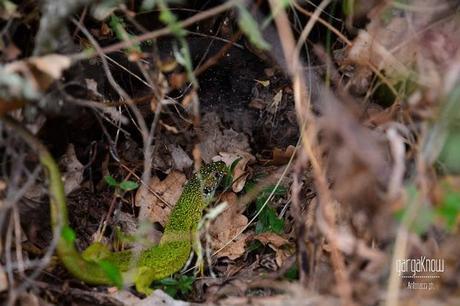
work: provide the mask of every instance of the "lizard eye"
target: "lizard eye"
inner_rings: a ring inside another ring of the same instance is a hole
[[[213,175],[215,179],[215,180],[219,180],[223,177],[223,173],[219,172],[214,172]]]
[[[204,187],[203,190],[203,194],[206,196],[210,195],[212,192],[212,188],[210,187]]]

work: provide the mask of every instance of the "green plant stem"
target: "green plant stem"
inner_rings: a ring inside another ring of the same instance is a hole
[[[68,215],[66,199],[60,171],[54,159],[45,146],[33,135],[18,122],[14,119],[8,116],[4,116],[0,118],[6,125],[18,135],[32,148],[37,152],[40,162],[45,169],[49,180],[49,192],[50,202],[51,224],[53,229],[60,228],[60,236],[56,248],[58,256],[68,271],[73,275],[83,281],[93,285],[97,279],[97,283],[103,282],[110,285],[116,284],[109,278],[104,270],[98,264],[84,260],[79,253],[76,248],[73,240],[67,239],[64,233],[70,229],[68,219]]]

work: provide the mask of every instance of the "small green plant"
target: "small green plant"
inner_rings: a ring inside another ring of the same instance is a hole
[[[288,269],[284,275],[284,276],[287,280],[292,281],[297,280],[299,277],[299,270],[297,265],[293,265],[292,267]]]
[[[435,214],[444,221],[445,225],[448,230],[454,230],[457,223],[458,218],[460,214],[460,192],[454,190],[449,187],[451,186],[445,186],[445,192],[440,206],[435,209]]]
[[[443,197],[441,202],[435,207],[425,205],[419,208],[413,221],[410,229],[417,234],[422,234],[436,221],[447,230],[452,231],[455,229],[460,213],[460,192],[453,190],[450,186],[442,185],[443,193]],[[414,205],[414,201],[417,201],[419,193],[415,186],[409,186],[405,188],[408,195],[408,205],[394,214],[395,218],[399,221],[402,221],[409,210],[409,205]]]
[[[108,175],[104,177],[104,179],[108,185],[115,188],[115,189],[119,189],[125,192],[131,191],[137,189],[139,186],[136,182],[128,180],[125,180],[121,182],[118,182],[115,178],[110,175]]]
[[[109,24],[116,37],[121,41],[126,41],[130,40],[133,36],[126,31],[126,25],[123,19],[115,15],[111,15],[110,19]],[[129,48],[126,50],[130,53],[132,52],[141,53],[141,49],[139,44],[132,44],[134,45]]]
[[[342,2],[342,9],[343,13],[347,16],[353,16],[354,12],[355,2],[354,0],[346,0]]]
[[[275,209],[265,204],[269,197],[273,191],[273,197],[278,197],[283,195],[286,193],[286,189],[279,186],[275,190],[275,186],[269,186],[262,191],[259,195],[256,200],[256,211],[261,210],[258,220],[256,223],[256,233],[271,232],[275,233],[280,234],[284,231],[284,220],[278,217]],[[251,182],[246,185],[246,191],[250,190],[256,184],[253,182]]]
[[[225,189],[226,189],[230,188],[232,184],[234,179],[233,175],[235,167],[242,158],[237,158],[239,159],[234,160],[229,168],[228,166],[227,168],[227,172],[224,178],[223,179],[223,185]]]
[[[163,290],[165,292],[169,295],[174,298],[178,295],[184,296],[191,292],[193,283],[195,281],[195,277],[186,275],[182,275],[177,278],[168,278],[158,281],[154,286],[155,288]]]
[[[178,41],[180,46],[179,49],[174,51],[175,60],[184,67],[187,73],[188,78],[195,88],[199,87],[198,86],[198,82],[193,72],[193,65],[189,49],[188,44],[185,38],[187,34],[187,32],[181,25],[176,16],[171,11],[164,0],[158,0],[158,7],[160,10],[160,21],[167,26]]]
[[[270,46],[264,39],[257,23],[252,16],[245,6],[239,4],[237,6],[239,13],[239,17],[238,21],[239,27],[254,46],[262,50],[266,50],[270,49]]]

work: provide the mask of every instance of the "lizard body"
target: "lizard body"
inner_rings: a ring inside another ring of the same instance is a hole
[[[0,116],[6,124],[37,152],[40,162],[45,169],[49,182],[49,189],[51,220],[51,224],[58,239],[56,250],[59,258],[68,271],[75,277],[89,284],[96,285],[117,285],[116,277],[121,278],[124,285],[135,283],[138,292],[149,294],[152,281],[162,279],[180,270],[186,263],[192,247],[194,236],[204,208],[209,202],[226,170],[224,162],[217,162],[206,165],[188,181],[165,226],[164,233],[158,245],[135,254],[131,251],[111,252],[100,243],[95,243],[81,254],[76,250],[74,233],[69,225],[66,198],[59,168],[47,148],[26,129],[15,120],[8,116]],[[114,277],[108,274],[107,265],[117,268],[116,272],[122,272]],[[91,260],[92,254],[99,254],[97,260]],[[55,231],[60,228],[60,232]]]

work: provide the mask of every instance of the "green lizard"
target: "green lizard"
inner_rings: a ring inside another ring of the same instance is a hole
[[[150,286],[152,281],[162,279],[180,270],[188,260],[195,237],[197,224],[200,220],[203,210],[209,202],[226,171],[226,165],[222,162],[216,162],[205,166],[191,178],[185,186],[179,199],[172,211],[159,244],[160,245],[141,251],[137,255],[130,251],[111,252],[101,244],[97,243],[92,245],[80,255],[74,244],[73,230],[69,227],[66,199],[59,169],[56,163],[46,147],[24,128],[12,118],[7,116],[0,118],[26,141],[38,154],[41,164],[46,170],[49,181],[51,220],[53,229],[60,227],[59,239],[56,247],[58,256],[65,267],[73,276],[89,284],[96,285],[116,285],[120,276],[124,285],[135,284],[137,291],[147,294],[151,292]],[[107,266],[116,267],[122,274],[115,277],[109,275]]]

